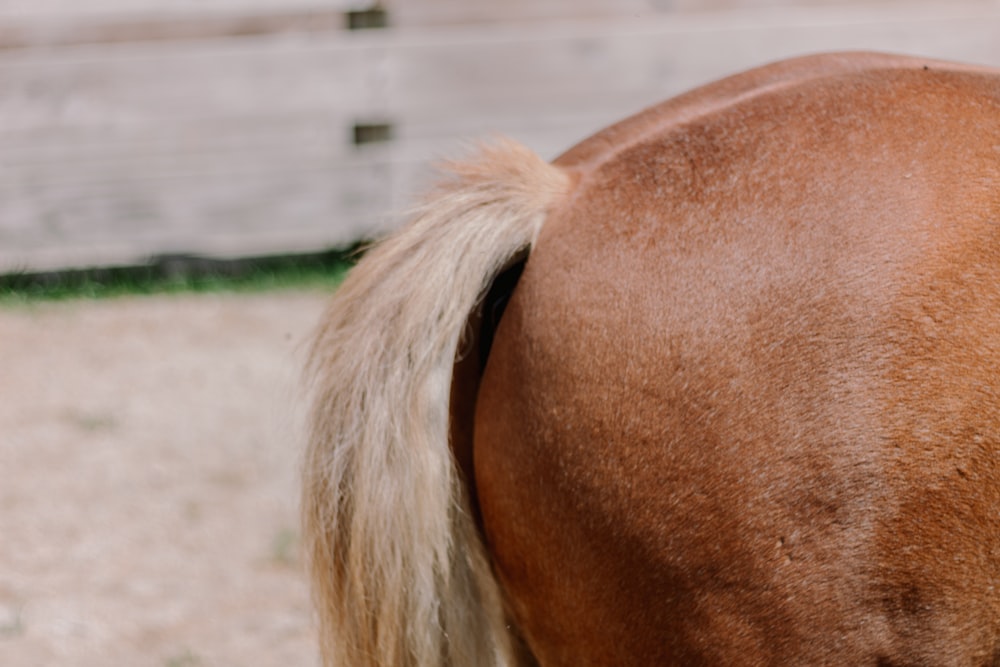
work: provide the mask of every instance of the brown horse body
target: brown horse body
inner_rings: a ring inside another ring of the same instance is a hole
[[[894,59],[855,57],[805,61],[753,73],[656,108],[584,143],[558,160],[579,179],[571,197],[550,214],[496,336],[479,395],[474,445],[475,478],[490,550],[526,638],[542,664],[876,664],[985,664],[1000,656],[1000,76]]]
[[[567,182],[553,182],[544,221],[484,360],[462,345],[451,392],[451,447],[460,470],[461,512],[475,518],[521,651],[518,661],[543,665],[1000,665],[1000,73],[983,69],[872,54],[801,58],[739,75],[652,108],[592,137],[554,162]],[[354,538],[339,528],[322,534],[325,553]],[[314,577],[329,578],[330,563],[314,549]],[[400,665],[429,662],[414,649],[401,649]],[[322,588],[319,597],[344,594],[345,584]],[[439,647],[441,665],[462,662]],[[313,530],[331,520],[313,510]],[[325,415],[334,402],[327,397],[314,410]]]

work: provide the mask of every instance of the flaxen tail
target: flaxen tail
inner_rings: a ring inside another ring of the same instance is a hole
[[[514,665],[515,659],[499,593],[448,444],[450,382],[457,346],[470,313],[503,265],[533,243],[549,208],[569,189],[566,174],[517,144],[505,143],[485,150],[472,161],[450,165],[451,177],[407,226],[368,252],[336,293],[313,348],[309,367],[314,390],[303,494],[304,530],[320,624],[323,663],[340,667],[453,666]]]

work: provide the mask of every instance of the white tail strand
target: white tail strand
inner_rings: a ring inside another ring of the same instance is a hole
[[[517,144],[505,142],[482,150],[474,160],[449,165],[451,176],[405,227],[369,251],[337,291],[314,342],[309,365],[312,399],[303,495],[304,536],[319,617],[323,660],[328,667],[464,666],[516,665],[515,646],[506,624],[503,603],[449,447],[449,391],[457,347],[468,317],[496,275],[510,259],[533,243],[549,209],[569,190],[569,176]]]

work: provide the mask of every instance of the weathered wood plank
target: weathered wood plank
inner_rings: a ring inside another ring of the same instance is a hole
[[[405,27],[536,21],[572,18],[598,19],[655,18],[673,14],[697,13],[776,8],[783,10],[800,7],[837,7],[852,8],[861,5],[857,0],[507,0],[500,2],[493,0],[384,0],[383,5],[389,11],[393,25]],[[874,0],[863,5],[869,8],[880,5],[902,7],[913,6],[904,0]]]
[[[581,22],[545,26],[382,32],[291,42],[277,38],[209,41],[195,44],[120,45],[10,54],[0,60],[2,134],[66,127],[124,128],[207,119],[262,119],[317,112],[332,114],[332,120],[395,113],[413,123],[427,123],[442,115],[456,119],[520,116],[587,108],[596,103],[620,109],[655,100],[707,79],[792,53],[842,48],[872,48],[919,52],[932,56],[987,62],[1000,60],[999,5],[981,3],[902,16],[868,10],[849,13],[785,12],[762,18],[693,17],[655,21]]]
[[[55,127],[127,128],[203,119],[263,118],[319,110],[346,115],[365,103],[371,94],[370,78],[375,51],[355,47],[349,38],[315,44],[272,39],[217,40],[194,44],[174,44],[93,46],[42,51],[16,51],[0,57],[0,136]]]
[[[875,48],[1000,65],[1000,5],[969,3],[920,11],[885,8],[816,9],[533,24],[313,34],[309,38],[269,36],[196,40],[177,43],[94,45],[0,53],[0,244],[0,270],[133,262],[156,252],[189,252],[231,255],[310,250],[350,242],[383,224],[428,180],[427,161],[459,150],[461,142],[495,133],[512,135],[549,158],[605,124],[699,83],[767,61],[803,52],[849,48]],[[352,123],[391,120],[395,139],[387,145],[353,146]]]
[[[76,0],[0,0],[0,16],[13,17],[67,17],[106,16],[128,14],[160,14],[167,13],[195,15],[228,12],[251,13],[273,11],[335,10],[342,11],[371,6],[374,0],[171,0],[167,3],[162,0]]]
[[[374,207],[387,199],[382,191],[389,179],[385,162],[359,158],[336,165],[296,163],[240,170],[229,164],[222,169],[189,170],[168,176],[147,171],[113,180],[77,182],[56,187],[24,188],[13,198],[8,188],[0,188],[0,217],[6,222],[0,229],[0,270],[41,269],[94,264],[132,264],[154,254],[191,252],[222,256],[302,251],[347,244],[365,235],[384,212]]]
[[[840,49],[875,49],[919,53],[930,56],[991,63],[1000,63],[1000,5],[981,4],[915,12],[908,9],[905,13],[855,8],[852,12],[825,10],[787,11],[758,15],[677,17],[655,21],[577,22],[542,31],[511,27],[481,31],[430,31],[403,34],[391,47],[389,87],[394,107],[404,110],[408,119],[429,120],[445,108],[469,116],[510,115],[524,109],[525,100],[532,100],[534,113],[585,107],[604,97],[631,96],[625,103],[634,104],[642,96],[648,103],[714,77],[791,54]]]
[[[305,34],[343,30],[346,22],[343,12],[335,10],[285,10],[254,13],[243,11],[221,11],[190,13],[168,12],[154,12],[131,14],[72,14],[20,16],[11,16],[0,13],[0,50],[155,41],[184,41],[228,37],[279,34]]]
[[[200,22],[205,23],[202,32],[212,29],[216,36],[243,34],[230,26],[247,25],[247,19],[273,19],[277,24],[292,17],[327,16],[379,6],[388,11],[391,25],[404,28],[443,25],[455,25],[591,18],[621,19],[627,17],[651,17],[672,13],[692,13],[769,8],[874,6],[878,5],[913,6],[905,0],[874,0],[865,4],[855,0],[503,0],[292,0],[175,0],[167,5],[161,0],[89,0],[85,3],[74,0],[0,0],[0,25],[20,21],[35,28],[42,28],[43,22],[49,24],[48,33],[72,34],[77,25],[81,34],[96,34],[100,26],[146,26],[152,37],[177,29],[182,35]],[[293,27],[313,28],[296,21]],[[108,33],[113,41],[117,41],[113,30]]]

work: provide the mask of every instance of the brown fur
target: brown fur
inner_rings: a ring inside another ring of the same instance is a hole
[[[1000,77],[996,70],[874,54],[838,54],[794,60],[748,72],[666,102],[597,134],[555,161],[565,180],[527,209],[549,212],[498,330],[482,377],[467,358],[456,366],[452,396],[453,450],[478,501],[482,531],[509,615],[532,655],[509,658],[543,665],[983,665],[1000,664]],[[376,254],[363,262],[369,292],[336,297],[357,310],[336,315],[318,347],[315,370],[326,385],[346,381],[329,354],[368,355],[362,346],[342,344],[339,328],[352,321],[370,337],[381,325],[359,312],[400,287],[374,287],[399,271]],[[341,396],[328,395],[316,403],[313,467],[347,447],[328,415],[351,409]],[[320,554],[352,550],[319,510],[307,524]],[[337,596],[335,555],[318,559],[314,574],[321,606]],[[329,508],[330,486],[306,488],[307,507]],[[512,255],[510,247],[484,269],[476,294]],[[393,538],[373,535],[362,557],[376,560]],[[462,254],[443,238],[458,229],[446,224],[436,262]],[[483,664],[477,660],[398,660],[371,664]],[[469,613],[477,602],[455,595],[436,602]],[[511,164],[495,184],[520,172]],[[349,476],[341,492],[355,498]],[[405,483],[386,471],[386,484]],[[474,535],[463,543],[478,553]]]

